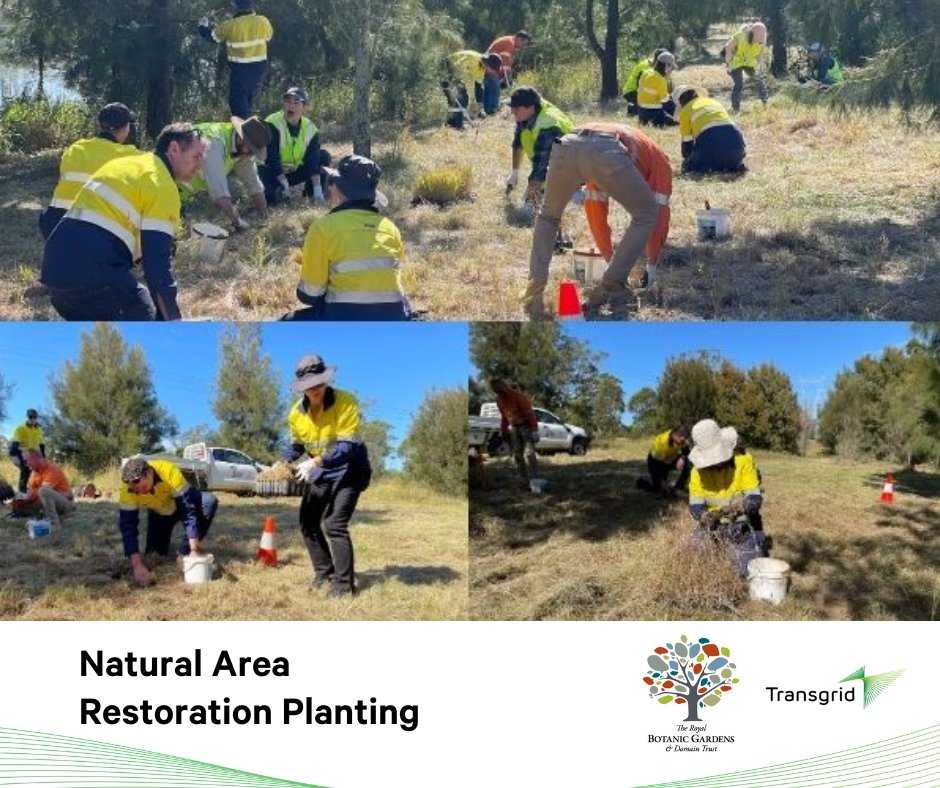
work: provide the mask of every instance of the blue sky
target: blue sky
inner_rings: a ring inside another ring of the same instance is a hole
[[[738,323],[728,322],[665,323],[571,323],[565,326],[569,334],[588,343],[593,350],[606,352],[608,356],[601,367],[620,379],[627,399],[644,385],[654,388],[668,358],[683,353],[693,353],[701,349],[718,351],[739,367],[747,368],[769,361],[788,375],[800,401],[820,406],[839,371],[851,367],[856,359],[866,354],[880,355],[887,346],[903,346],[912,337],[910,323],[865,322],[780,322]]]
[[[262,324],[263,351],[272,358],[288,390],[297,358],[309,352],[319,353],[328,364],[338,366],[336,386],[356,391],[363,402],[371,403],[366,414],[393,424],[395,445],[404,438],[411,420],[429,388],[464,387],[471,370],[467,349],[468,330],[465,323],[375,324],[362,323],[293,325],[282,323]],[[182,430],[201,423],[215,424],[211,409],[219,357],[219,337],[226,324],[189,322],[165,324],[119,324],[126,343],[142,345],[149,360],[158,399],[177,419]],[[0,323],[0,354],[3,377],[16,386],[7,406],[7,419],[0,429],[8,438],[16,425],[23,422],[27,407],[37,407],[41,413],[53,409],[48,390],[49,373],[60,371],[63,360],[79,358],[80,334],[91,329],[91,324],[45,323]]]

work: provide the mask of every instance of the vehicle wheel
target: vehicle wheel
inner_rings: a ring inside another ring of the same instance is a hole
[[[576,456],[584,456],[587,451],[587,443],[582,439],[576,439],[572,444],[569,454]]]

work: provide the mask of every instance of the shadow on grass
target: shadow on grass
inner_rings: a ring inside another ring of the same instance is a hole
[[[940,499],[940,474],[922,473],[906,470],[893,471],[895,500],[900,502],[904,495],[915,495],[920,498],[935,499]],[[873,474],[866,478],[866,484],[876,490],[881,490],[885,480],[885,476]]]
[[[611,461],[587,461],[554,465],[545,464],[541,473],[549,482],[549,492],[543,495],[533,495],[519,477],[511,461],[492,462],[487,466],[488,490],[472,489],[470,497],[470,530],[476,536],[498,534],[499,546],[511,549],[521,549],[538,545],[556,534],[569,534],[588,541],[603,541],[623,531],[639,534],[649,532],[681,499],[660,498],[636,488],[636,477],[646,474],[645,460]]]
[[[357,582],[362,589],[395,580],[409,586],[445,584],[453,582],[461,577],[460,573],[447,566],[411,566],[389,565],[381,569],[357,573]]]

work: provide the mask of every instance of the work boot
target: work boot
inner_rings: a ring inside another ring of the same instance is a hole
[[[523,308],[527,316],[531,320],[542,320],[547,318],[547,313],[544,302],[544,291],[547,284],[547,280],[535,279],[529,279],[523,299]]]

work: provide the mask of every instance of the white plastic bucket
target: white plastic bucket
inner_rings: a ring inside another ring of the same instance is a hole
[[[538,494],[545,493],[548,489],[548,481],[545,479],[532,478],[529,482],[531,492]]]
[[[749,583],[749,595],[752,599],[779,604],[784,600],[788,589],[790,574],[790,567],[786,562],[776,559],[762,557],[753,559],[747,565],[747,576]]]
[[[696,220],[699,240],[721,240],[731,236],[731,219],[730,214],[726,209],[716,208],[714,209],[696,210]]]
[[[192,224],[191,232],[191,247],[195,256],[207,262],[216,263],[220,261],[224,253],[226,241],[229,235],[228,231],[216,225],[206,222]]]
[[[28,532],[31,539],[36,539],[50,535],[51,531],[51,524],[48,520],[43,519],[39,520],[28,520],[27,523]]]
[[[214,556],[211,554],[202,554],[195,556],[183,556],[183,566],[184,582],[191,584],[199,584],[209,582],[212,578],[214,566]]]
[[[592,251],[575,251],[572,263],[572,277],[579,285],[588,286],[595,284],[601,280],[608,264],[600,252]]]

